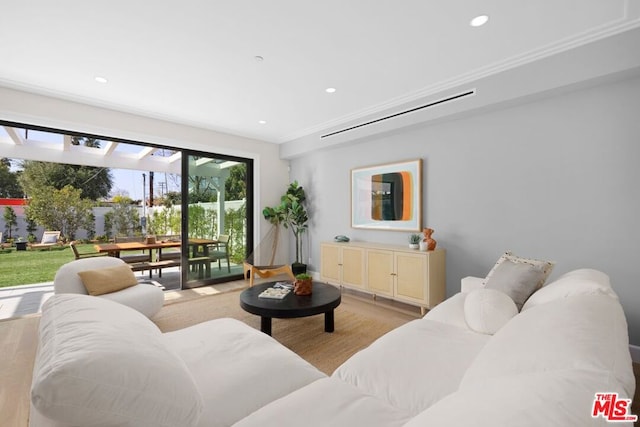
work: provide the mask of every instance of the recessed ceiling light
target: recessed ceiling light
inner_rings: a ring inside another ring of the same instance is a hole
[[[336,91],[336,89],[332,87],[330,87],[324,90],[328,93],[335,93]]]
[[[470,25],[474,27],[479,27],[487,23],[489,19],[490,18],[486,15],[479,15],[481,16],[477,16],[470,21]]]
[[[99,83],[104,84],[108,82],[108,80],[104,77],[98,76],[94,78],[95,81]]]
[[[266,124],[267,122],[264,120],[259,120],[258,123],[262,125]]]
[[[258,62],[262,62],[264,59],[264,57],[258,55],[253,58]]]

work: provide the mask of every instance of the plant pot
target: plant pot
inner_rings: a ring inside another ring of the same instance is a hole
[[[27,249],[27,242],[15,242],[16,250],[17,251],[26,251]]]
[[[302,263],[293,263],[291,266],[294,277],[295,276],[299,274],[306,273],[307,271],[307,265]]]
[[[312,279],[299,280],[297,279],[294,283],[294,290],[293,290],[295,295],[310,295],[312,292]]]
[[[419,249],[419,244],[409,244],[409,248],[412,249],[417,249],[415,250]]]

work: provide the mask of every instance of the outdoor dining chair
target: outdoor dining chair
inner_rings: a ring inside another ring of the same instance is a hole
[[[229,274],[230,272],[229,244],[229,235],[219,235],[217,239],[217,243],[210,246],[209,255],[212,261],[217,261],[219,269],[221,269],[221,260],[225,258],[227,263],[228,269]]]
[[[104,256],[108,256],[108,253],[92,252],[85,252],[81,253],[79,252],[75,241],[71,242],[69,246],[70,246],[74,254],[76,261],[77,259],[86,258]]]

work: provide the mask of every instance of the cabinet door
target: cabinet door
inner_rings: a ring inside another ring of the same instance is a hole
[[[378,250],[373,250],[369,249],[367,252],[367,290],[375,294],[393,296],[394,270],[394,257],[392,251]]]
[[[321,279],[324,281],[335,284],[340,284],[341,282],[340,272],[341,268],[341,255],[340,257],[341,249],[339,246],[321,244]]]
[[[425,289],[427,285],[426,280],[428,276],[427,271],[428,267],[426,254],[416,254],[396,252],[395,257],[396,287],[396,296],[399,298],[404,298],[419,302],[426,302],[426,296]]]
[[[365,250],[361,248],[343,247],[342,250],[342,284],[346,286],[358,288],[364,288],[365,265],[364,254]]]

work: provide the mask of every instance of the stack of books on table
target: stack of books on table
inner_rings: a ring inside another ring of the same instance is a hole
[[[272,287],[266,289],[261,293],[259,294],[259,298],[278,299],[282,299],[286,297],[286,295],[290,293],[291,291],[290,289],[282,288],[278,288]]]

